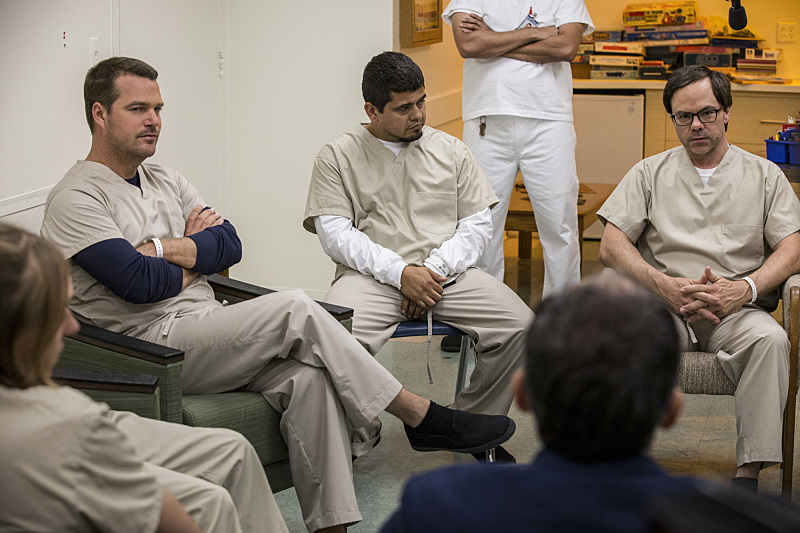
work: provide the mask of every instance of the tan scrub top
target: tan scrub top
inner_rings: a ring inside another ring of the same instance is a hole
[[[715,274],[731,279],[739,279],[759,269],[778,242],[800,229],[800,202],[780,169],[772,163],[730,144],[728,151],[705,186],[683,146],[645,159],[633,167],[598,212],[598,218],[604,223],[611,222],[627,235],[636,246],[646,262],[664,274],[674,277],[699,278],[707,265]]]
[[[406,144],[396,156],[364,127],[360,126],[336,138],[322,148],[315,159],[303,225],[308,231],[315,233],[313,218],[322,215],[335,215],[347,217],[374,242],[399,254],[407,264],[422,265],[431,251],[453,235],[458,221],[495,204],[499,201],[470,151],[461,141],[445,133],[426,126],[420,139]],[[336,278],[349,268],[339,263]]]
[[[155,478],[148,472],[125,435],[111,420],[107,406],[93,402],[82,394],[67,387],[53,388],[44,385],[21,389],[0,386],[0,511],[0,531],[106,531],[139,533],[155,531],[159,523],[163,493]]]
[[[175,170],[152,164],[142,164],[138,168],[142,190],[127,182],[103,164],[79,160],[47,196],[41,235],[57,246],[67,259],[89,246],[110,239],[123,238],[137,248],[149,238],[179,238],[184,236],[186,219],[196,205],[206,205],[194,187]],[[149,304],[136,304],[125,302],[73,262],[70,267],[75,291],[70,307],[79,318],[104,328],[134,336],[138,336],[155,323],[175,313],[214,302],[213,291],[202,275],[175,297]]]

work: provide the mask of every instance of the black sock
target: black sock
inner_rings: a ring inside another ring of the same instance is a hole
[[[737,487],[750,492],[757,493],[758,485],[758,478],[740,477],[734,477],[731,483],[733,487]]]
[[[439,433],[444,432],[452,428],[453,417],[455,412],[451,409],[439,405],[431,400],[429,408],[420,424],[415,428],[411,428],[416,430]]]

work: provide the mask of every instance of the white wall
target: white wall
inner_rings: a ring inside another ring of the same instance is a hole
[[[220,13],[225,7],[226,0],[114,0],[115,51],[118,55],[138,58],[152,65],[159,73],[158,81],[165,106],[162,112],[162,128],[156,155],[150,161],[174,168],[189,179],[201,193],[206,202],[228,217],[230,207],[227,201],[228,178],[225,167],[226,119],[224,112],[226,77],[219,75],[219,49],[224,43]]]
[[[90,65],[89,52],[89,37],[97,37],[103,57],[111,54],[111,0],[35,0],[0,0],[0,119],[0,217],[37,232],[41,221],[43,203],[50,188],[76,160],[85,156],[89,149],[90,137],[83,109],[82,85],[85,71]]]
[[[306,0],[299,9],[293,2],[265,2],[258,0],[229,1],[228,22],[229,91],[228,106],[231,217],[244,243],[244,260],[233,271],[234,276],[277,288],[302,287],[314,297],[323,296],[333,279],[334,265],[321,250],[317,237],[302,229],[303,215],[314,157],[323,144],[366,120],[360,86],[362,70],[372,56],[391,48],[392,9],[391,2],[368,0]]]
[[[234,277],[279,288],[303,288],[316,297],[322,297],[334,275],[332,263],[322,252],[316,237],[304,231],[301,225],[313,157],[324,143],[365,119],[360,91],[360,74],[369,57],[392,48],[392,2],[364,0],[308,1],[301,3],[249,0],[0,0],[0,217],[37,232],[41,217],[41,205],[48,191],[75,161],[89,153],[90,136],[83,113],[82,82],[89,65],[89,37],[98,36],[102,58],[115,54],[137,56],[156,67],[165,104],[162,134],[154,160],[175,167],[197,185],[207,202],[221,210],[237,226],[246,248],[243,263],[233,269]],[[223,77],[218,71],[220,45],[224,54]]]

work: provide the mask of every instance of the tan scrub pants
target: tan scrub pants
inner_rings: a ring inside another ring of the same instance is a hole
[[[182,504],[203,532],[288,532],[255,450],[242,435],[226,429],[196,428],[142,418],[128,412],[112,412],[112,419],[125,434],[148,469],[163,487],[167,488]]]
[[[242,386],[262,393],[271,406],[281,413],[281,430],[288,447],[293,480],[308,531],[361,521],[353,486],[351,454],[359,446],[369,448],[378,436],[377,417],[400,392],[401,384],[362,348],[349,332],[325,310],[300,290],[274,293],[226,307],[213,301],[149,330],[145,339],[184,350],[183,389],[186,394],[208,394],[228,391]],[[350,444],[345,419],[349,419],[354,428],[372,427],[368,442]]]
[[[476,344],[476,364],[468,387],[464,388],[456,398],[452,407],[476,413],[507,415],[512,401],[510,379],[517,368],[524,349],[526,329],[533,319],[533,312],[511,289],[492,276],[474,267],[460,275],[455,283],[445,288],[442,299],[432,308],[434,319],[456,327],[468,334]],[[376,354],[393,334],[399,322],[406,320],[400,313],[403,296],[398,289],[355,271],[348,271],[335,281],[325,298],[327,302],[354,308],[353,334],[370,353]]]
[[[683,351],[700,350],[715,353],[725,373],[736,386],[735,399],[735,409],[737,433],[737,462],[739,466],[752,462],[763,461],[765,467],[782,461],[782,419],[787,397],[789,360],[789,341],[785,331],[772,316],[757,307],[743,307],[740,311],[724,318],[717,326],[705,321],[694,322],[691,326],[697,340],[696,344],[692,342],[685,322],[675,315],[675,319],[679,326]]]

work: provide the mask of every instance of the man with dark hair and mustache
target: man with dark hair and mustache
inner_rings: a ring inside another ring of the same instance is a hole
[[[471,152],[462,141],[426,125],[426,92],[422,70],[407,55],[387,51],[372,58],[363,70],[362,93],[369,123],[340,135],[321,149],[314,162],[303,227],[317,234],[324,250],[336,263],[335,279],[325,301],[354,308],[353,335],[374,355],[388,341],[401,321],[426,317],[456,326],[476,341],[476,365],[468,385],[457,395],[452,407],[475,413],[506,415],[511,405],[510,378],[517,367],[524,347],[524,330],[533,319],[533,312],[509,287],[475,266],[490,239],[492,222],[490,209],[498,200]],[[511,454],[499,446],[496,453],[498,461],[514,462]]]
[[[666,83],[663,100],[682,145],[641,161],[630,171],[597,214],[605,226],[600,248],[601,262],[636,279],[668,303],[680,333],[683,351],[701,350],[715,353],[728,378],[736,385],[735,404],[737,423],[737,471],[732,483],[756,491],[760,469],[781,462],[781,422],[788,392],[789,341],[782,327],[768,313],[777,307],[778,288],[790,275],[800,272],[800,203],[778,166],[728,143],[725,137],[732,103],[730,83],[724,75],[701,66],[679,68]]]

